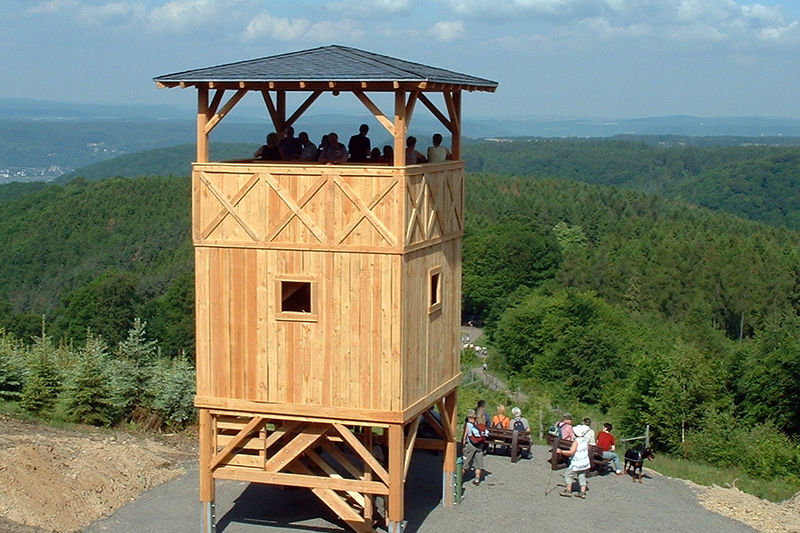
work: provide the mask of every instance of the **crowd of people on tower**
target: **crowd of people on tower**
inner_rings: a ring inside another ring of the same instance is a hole
[[[358,163],[363,164],[381,164],[392,165],[394,161],[394,151],[392,145],[385,145],[382,150],[377,147],[372,147],[368,135],[369,127],[366,123],[359,126],[359,133],[350,137],[347,146],[340,142],[337,133],[332,132],[323,136],[318,147],[311,141],[307,132],[301,132],[295,137],[294,128],[290,126],[285,129],[283,138],[279,138],[278,134],[273,131],[266,136],[266,144],[261,146],[254,154],[254,158],[266,161],[318,162],[328,164]],[[425,156],[416,149],[417,139],[410,135],[406,140],[405,160],[407,165],[427,163],[441,163],[452,159],[452,154],[448,148],[442,145],[443,138],[441,134],[437,133],[432,136],[432,143]]]

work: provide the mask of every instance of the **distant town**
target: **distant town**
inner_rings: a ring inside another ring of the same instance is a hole
[[[55,164],[45,168],[39,167],[14,167],[0,168],[0,184],[5,184],[15,182],[50,181],[67,172],[71,171],[71,169],[65,169]]]

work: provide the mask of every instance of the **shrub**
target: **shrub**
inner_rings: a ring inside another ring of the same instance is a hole
[[[162,419],[169,426],[178,428],[196,419],[197,414],[194,405],[194,398],[196,387],[195,368],[185,357],[180,357],[173,360],[167,359],[161,359],[153,368],[153,374],[149,384],[148,394],[153,398],[151,407]]]

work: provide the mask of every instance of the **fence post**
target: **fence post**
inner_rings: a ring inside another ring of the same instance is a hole
[[[541,441],[543,438],[543,411],[540,407],[539,412],[539,440]]]
[[[456,463],[455,483],[456,483],[454,494],[455,494],[455,503],[458,504],[462,501],[462,492],[463,488],[462,484],[463,466],[463,456],[457,458]]]
[[[650,424],[646,425],[645,442],[645,448],[650,448],[649,425]]]

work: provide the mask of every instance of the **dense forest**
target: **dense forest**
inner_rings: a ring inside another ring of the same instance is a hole
[[[551,177],[636,190],[696,205],[730,212],[742,217],[800,230],[800,147],[767,145],[712,146],[699,144],[686,145],[683,140],[667,137],[652,137],[635,140],[626,138],[608,139],[524,139],[502,142],[469,144],[464,150],[468,171],[514,176]]]
[[[553,154],[534,167],[508,143],[474,145],[467,154],[469,167],[491,145],[507,157],[482,157],[483,170],[506,161],[505,175],[471,171],[467,177],[463,280],[463,313],[483,317],[493,349],[492,362],[518,383],[546,391],[550,404],[590,406],[616,421],[622,433],[651,424],[657,446],[672,453],[721,465],[741,464],[754,476],[800,478],[800,456],[793,441],[800,433],[800,233],[788,227],[794,207],[785,207],[785,216],[768,224],[669,198],[658,177],[670,183],[703,176],[721,192],[736,173],[745,181],[761,181],[763,215],[773,203],[788,200],[797,171],[795,148],[758,147],[673,149],[629,141],[554,141],[544,148]],[[85,368],[121,358],[137,369],[146,330],[148,370],[191,356],[193,343],[193,284],[188,177],[75,179],[64,185],[0,188],[0,285],[0,397],[29,397],[31,408],[42,408],[43,391],[81,391],[75,380],[92,374]],[[132,416],[107,399],[98,403],[103,423]],[[40,355],[63,349],[71,356],[53,356],[52,360],[72,362],[64,370]],[[156,408],[142,383],[142,404]],[[37,371],[25,370],[22,361],[38,361]]]

